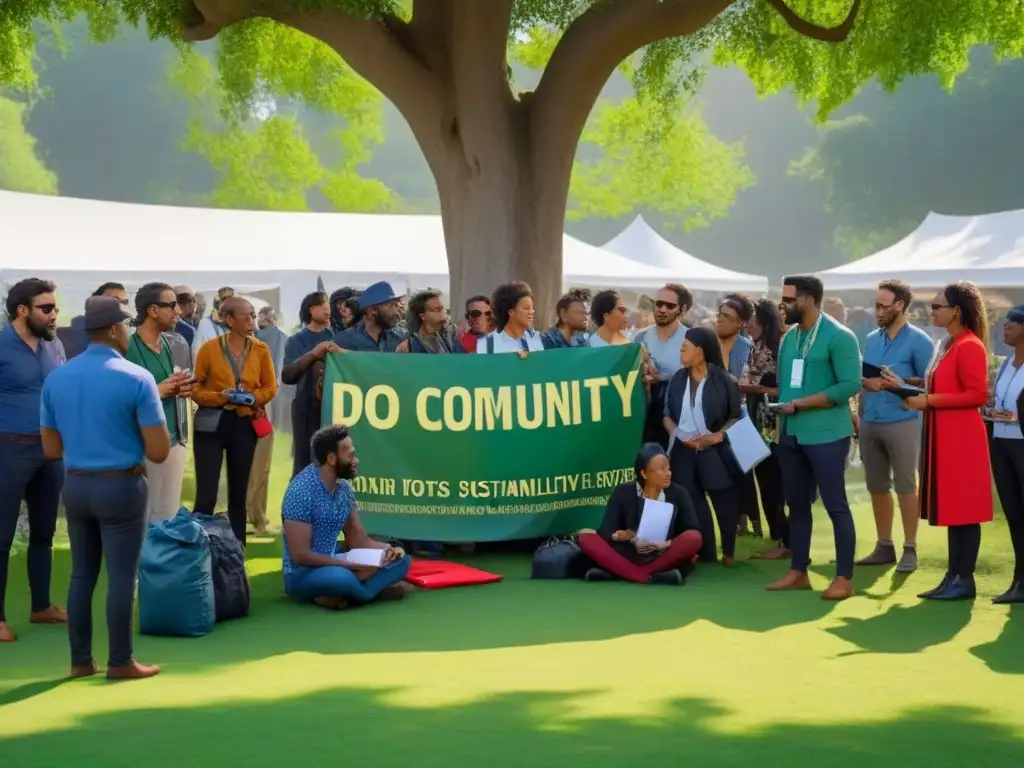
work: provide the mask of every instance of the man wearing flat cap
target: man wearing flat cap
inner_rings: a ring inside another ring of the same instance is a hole
[[[389,283],[382,281],[369,286],[359,297],[359,305],[364,317],[353,326],[336,334],[334,341],[342,349],[351,351],[386,352],[394,352],[404,338],[396,329],[404,310],[402,298],[395,295],[392,287]]]
[[[133,657],[132,621],[136,578],[147,525],[147,485],[144,460],[158,464],[166,460],[171,449],[165,414],[153,374],[124,358],[129,346],[128,311],[115,297],[98,296],[87,299],[83,325],[90,341],[86,351],[49,375],[43,386],[40,420],[44,457],[54,461],[63,459],[66,473],[63,493],[72,557],[72,570],[67,607],[72,677],[86,677],[98,672],[92,653],[92,597],[99,576],[101,560],[105,561],[108,584],[107,614],[109,653],[106,675],[111,679],[140,679],[158,674],[159,668],[138,663]]]

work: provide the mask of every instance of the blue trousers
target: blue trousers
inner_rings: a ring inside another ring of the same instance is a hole
[[[44,461],[41,441],[19,442],[0,440],[0,621],[6,621],[5,604],[9,556],[13,544],[22,501],[26,503],[30,529],[27,561],[32,611],[43,611],[51,605],[52,546],[58,512],[60,494],[64,481],[64,470],[62,461],[50,462]]]
[[[285,575],[285,591],[289,596],[302,601],[310,601],[318,597],[339,597],[355,603],[368,603],[377,598],[384,589],[403,580],[408,573],[412,560],[406,556],[401,559],[380,568],[365,581],[361,582],[351,570],[342,566],[300,567]]]
[[[72,666],[87,665],[92,662],[92,601],[101,566],[105,562],[108,580],[106,610],[109,639],[108,666],[124,666],[131,663],[133,656],[132,627],[136,584],[141,554],[147,527],[147,482],[144,476],[96,476],[68,474],[64,490],[64,497],[71,548],[72,570],[67,607]]]
[[[779,440],[778,457],[782,473],[784,492],[790,511],[789,524],[792,556],[791,569],[806,572],[811,562],[810,551],[813,524],[812,501],[816,485],[833,526],[837,566],[836,573],[839,577],[852,578],[856,540],[854,522],[846,494],[845,485],[846,459],[849,453],[850,437],[828,443],[813,445],[798,444],[792,436],[784,435]]]

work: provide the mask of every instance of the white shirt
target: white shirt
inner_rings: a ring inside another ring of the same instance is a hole
[[[493,337],[493,353],[515,353],[523,351],[524,338],[529,352],[545,351],[540,334],[532,329],[527,329],[523,337],[513,338],[504,331],[495,331],[482,338],[478,339],[476,347],[477,354],[488,354],[488,339]]]
[[[994,387],[994,409],[1009,411],[1016,414],[1017,410],[1016,404],[1024,385],[1024,365],[1014,368],[1012,357],[1007,364],[1001,370]],[[993,437],[1019,440],[1024,439],[1019,423],[1003,423],[995,422],[993,426]]]

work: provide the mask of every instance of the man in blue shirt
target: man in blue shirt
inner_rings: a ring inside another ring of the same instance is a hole
[[[91,343],[85,352],[50,375],[43,386],[40,420],[44,456],[51,460],[65,460],[64,500],[73,562],[67,609],[71,657],[71,677],[85,677],[98,672],[92,654],[92,599],[103,559],[108,580],[107,615],[109,642],[108,679],[139,679],[156,675],[160,668],[140,664],[133,659],[132,626],[135,586],[147,523],[147,488],[144,459],[159,464],[167,459],[171,447],[164,411],[153,374],[123,358],[128,349],[130,312],[114,297],[92,297],[86,301],[84,324]]]
[[[173,331],[183,338],[190,349],[194,341],[195,329],[193,322],[196,306],[195,292],[188,286],[184,285],[174,286],[180,316]]]
[[[916,537],[919,518],[917,476],[921,427],[918,411],[904,409],[902,397],[889,390],[898,387],[898,379],[915,386],[922,386],[934,349],[929,334],[907,322],[906,312],[912,301],[911,288],[902,281],[891,279],[879,283],[874,311],[879,328],[868,335],[863,356],[864,364],[874,374],[886,370],[890,375],[864,377],[860,404],[860,453],[875,520],[877,541],[874,551],[858,561],[857,565],[885,565],[898,562],[892,535],[894,508],[891,490],[895,487],[900,509],[904,534],[903,552],[896,567],[896,572],[909,573],[917,569]]]
[[[63,346],[56,336],[58,311],[52,282],[30,277],[12,286],[5,301],[9,322],[0,332],[0,643],[17,639],[6,623],[5,602],[9,555],[16,532],[22,501],[27,507],[29,524],[28,577],[31,594],[30,622],[50,624],[66,622],[65,612],[50,602],[53,539],[64,472],[60,461],[45,461],[39,430],[40,399],[44,381],[64,360]]]
[[[571,292],[562,296],[556,303],[555,309],[557,320],[556,325],[544,332],[541,337],[545,349],[568,348],[579,348],[588,346],[586,332],[588,324],[587,310],[583,295],[579,292]]]
[[[323,379],[324,373],[324,359],[327,353],[341,351],[333,341],[334,333],[330,327],[331,309],[327,294],[319,291],[308,295],[303,299],[300,309],[300,319],[304,327],[286,341],[281,379],[284,384],[296,386],[291,406],[291,420],[293,439],[293,478],[311,463],[310,442],[313,434],[320,428]]]
[[[283,571],[286,593],[293,598],[339,611],[353,604],[365,604],[378,599],[401,599],[412,589],[404,580],[412,563],[403,549],[369,538],[359,518],[358,507],[349,480],[357,475],[358,464],[352,440],[345,426],[333,425],[315,432],[311,441],[314,461],[291,480],[282,503],[283,538]],[[346,550],[380,550],[379,565],[365,565],[346,560],[338,545],[338,537],[343,531]]]
[[[364,314],[362,319],[354,325],[338,333],[334,339],[335,344],[342,349],[351,351],[394,352],[400,343],[404,340],[404,336],[396,331],[403,314],[404,308],[402,298],[397,296],[389,283],[383,281],[370,285],[359,297],[359,305]]]
[[[84,326],[84,314],[72,318],[69,327],[60,329],[60,333],[65,349],[67,361],[72,359],[85,351],[89,344],[88,334]],[[126,308],[129,304],[129,298],[123,284],[116,282],[107,282],[100,285],[92,295],[93,297],[104,296],[115,298]]]

